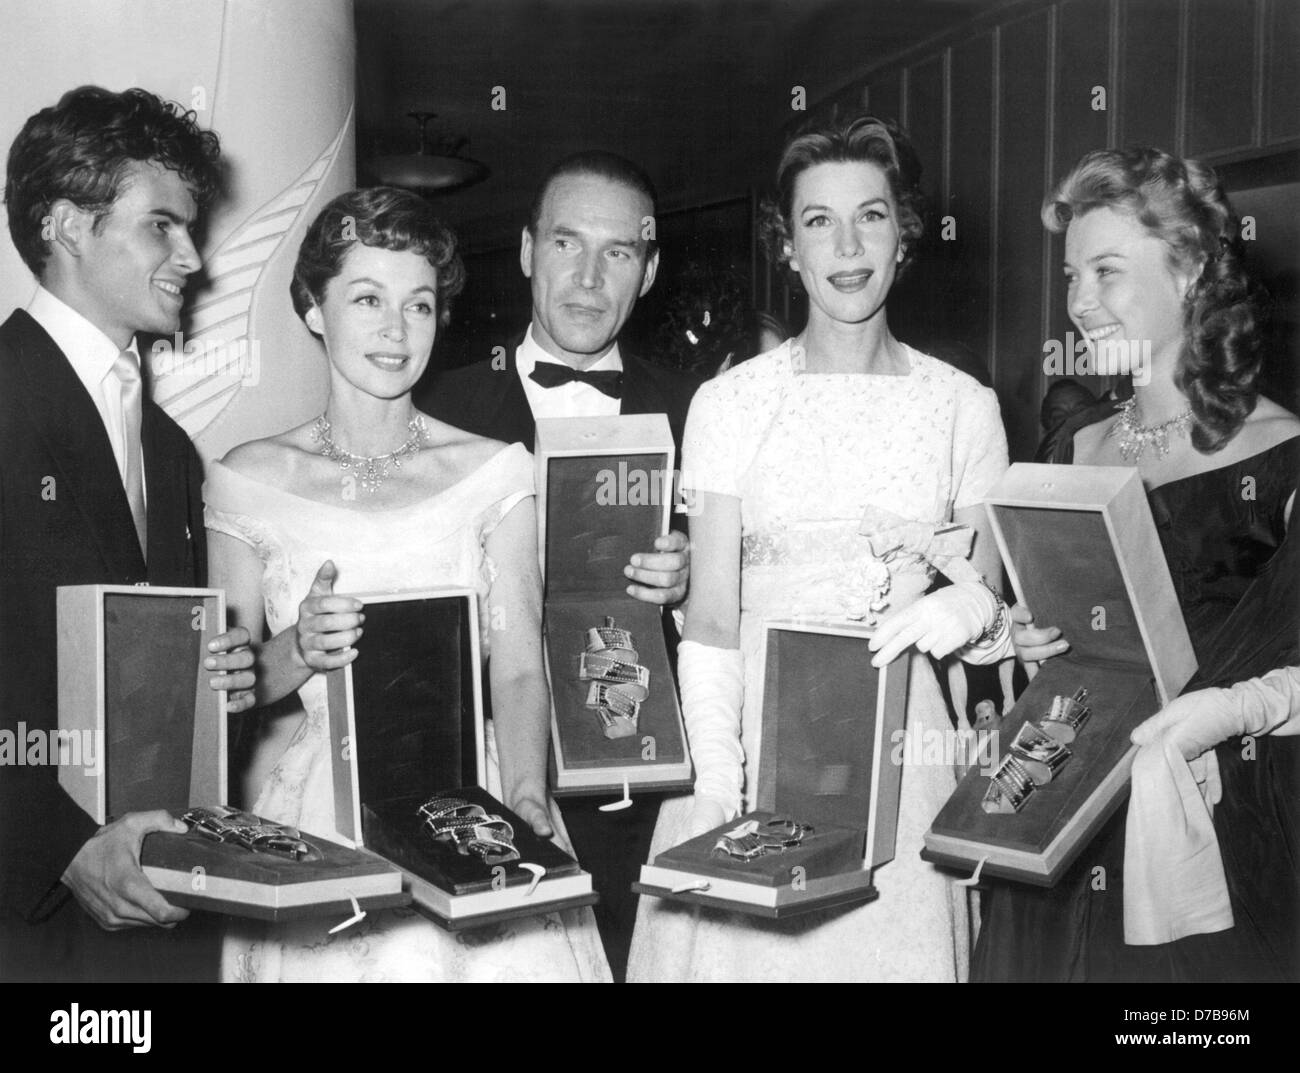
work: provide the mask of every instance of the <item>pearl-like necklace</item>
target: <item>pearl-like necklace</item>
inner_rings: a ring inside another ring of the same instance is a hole
[[[1137,398],[1133,396],[1124,402],[1117,421],[1107,433],[1105,438],[1118,437],[1118,445],[1125,461],[1139,462],[1145,449],[1153,447],[1157,460],[1169,452],[1170,433],[1185,435],[1192,421],[1192,412],[1190,407],[1174,417],[1155,425],[1149,426],[1141,424]]]
[[[423,417],[417,414],[407,425],[411,434],[407,440],[395,450],[386,454],[371,456],[360,456],[342,449],[332,440],[332,426],[323,414],[315,420],[311,434],[313,441],[321,444],[320,453],[332,461],[338,462],[341,469],[354,471],[358,477],[361,488],[372,495],[388,476],[391,468],[400,469],[403,459],[417,454],[425,445],[426,427]]]

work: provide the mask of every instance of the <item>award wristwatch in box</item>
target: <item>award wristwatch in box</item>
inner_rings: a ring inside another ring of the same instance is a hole
[[[907,654],[878,670],[871,666],[869,626],[846,622],[772,621],[765,623],[762,732],[756,767],[756,810],[664,852],[642,868],[635,890],[644,894],[775,918],[876,899],[872,870],[894,858],[901,773],[899,744],[904,725],[907,693]]]
[[[1196,669],[1195,658],[1138,471],[1133,468],[1014,464],[985,499],[991,526],[1019,601],[1030,608],[1038,625],[1059,627],[1071,649],[1046,661],[1002,721],[991,761],[969,771],[926,833],[923,857],[937,863],[1043,886],[1052,886],[1125,797],[1134,747],[1129,740],[1132,729],[1175,697]]]
[[[674,446],[666,416],[657,414],[537,422],[536,451],[540,551],[545,585],[544,648],[552,702],[552,786],[556,796],[601,794],[620,791],[690,789],[691,767],[678,697],[663,630],[662,609],[629,596],[624,570],[633,554],[652,551],[655,538],[667,533],[674,491]]]
[[[224,593],[214,589],[88,585],[60,587],[57,592],[60,743],[59,785],[101,825],[132,812],[166,809],[191,825],[187,834],[151,833],[143,841],[140,862],[145,875],[170,903],[188,908],[267,920],[351,914],[353,898],[364,909],[407,904],[398,870],[348,848],[227,807],[225,694],[209,688],[211,673],[203,667],[208,642],[225,631]],[[305,843],[310,851],[286,851]]]
[[[417,909],[442,927],[453,930],[596,903],[589,873],[552,841],[536,836],[529,825],[487,791],[488,741],[482,708],[479,622],[476,593],[472,589],[444,588],[394,593],[353,594],[365,604],[366,624],[355,661],[327,675],[336,826],[342,837],[398,866]]]

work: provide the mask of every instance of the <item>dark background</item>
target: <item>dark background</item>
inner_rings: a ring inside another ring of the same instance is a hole
[[[1013,458],[1028,459],[1037,440],[1039,403],[1051,379],[1043,372],[1043,343],[1069,332],[1060,267],[1064,240],[1043,231],[1038,211],[1044,194],[1085,150],[1110,145],[1151,144],[1219,166],[1241,212],[1257,217],[1252,256],[1277,302],[1266,382],[1277,401],[1297,409],[1297,219],[1300,208],[1300,4],[1290,0],[760,0],[498,0],[358,0],[358,176],[367,182],[366,161],[376,153],[411,151],[418,142],[408,109],[436,110],[438,137],[469,140],[462,152],[489,165],[492,176],[477,185],[434,197],[464,244],[470,281],[435,352],[435,366],[487,359],[528,321],[528,289],[518,267],[518,240],[537,180],[550,162],[581,148],[606,147],[640,161],[660,187],[661,276],[628,326],[627,341],[650,358],[679,274],[702,264],[740,281],[753,308],[773,312],[798,331],[804,314],[799,297],[756,250],[752,209],[766,188],[785,134],[804,119],[864,109],[903,122],[921,155],[934,219],[919,260],[890,297],[889,320],[900,338],[954,360],[983,366],[1000,396]],[[490,107],[495,86],[506,89],[505,110]],[[1097,392],[1110,384],[1104,378],[1080,378]],[[950,241],[940,237],[945,216],[956,231]],[[806,109],[794,109],[801,86]]]

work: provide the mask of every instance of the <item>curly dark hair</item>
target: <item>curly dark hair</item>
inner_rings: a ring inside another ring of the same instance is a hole
[[[1194,419],[1191,441],[1202,454],[1220,450],[1234,437],[1256,405],[1262,359],[1263,293],[1244,268],[1240,224],[1213,169],[1197,160],[1181,159],[1156,148],[1137,147],[1124,150],[1107,149],[1087,152],[1043,202],[1043,225],[1053,233],[1063,233],[1072,219],[1102,206],[1131,214],[1167,246],[1171,267],[1183,272],[1200,270],[1184,301],[1184,343],[1175,372],[1175,383],[1189,400]]]
[[[133,162],[151,161],[177,173],[186,184],[201,211],[210,205],[221,188],[220,144],[217,134],[198,128],[195,113],[137,87],[118,93],[91,84],[67,92],[56,104],[29,117],[10,148],[4,196],[11,236],[22,259],[39,279],[49,256],[48,241],[43,236],[44,222],[54,201],[64,198],[94,215],[97,227],[117,199],[126,170]]]
[[[454,233],[439,220],[428,201],[416,194],[399,188],[381,186],[349,191],[331,200],[311,224],[301,244],[290,287],[293,306],[300,318],[323,299],[328,282],[340,274],[346,256],[356,244],[398,252],[409,251],[423,257],[437,273],[436,296],[439,326],[449,323],[452,299],[462,291],[466,276]]]
[[[764,199],[759,208],[759,236],[773,264],[788,264],[786,248],[792,237],[791,221],[795,186],[799,175],[814,165],[839,162],[866,162],[875,164],[885,173],[896,205],[904,255],[897,274],[900,278],[910,264],[926,224],[926,200],[919,184],[923,168],[905,132],[893,121],[863,115],[801,129],[785,146],[776,169],[776,197]]]

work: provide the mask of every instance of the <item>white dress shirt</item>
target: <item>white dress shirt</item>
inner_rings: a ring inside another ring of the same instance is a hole
[[[121,398],[121,382],[113,368],[120,350],[99,328],[44,288],[39,286],[26,311],[50,336],[66,357],[89,394],[104,425],[122,480],[126,479],[126,448],[127,436]],[[140,359],[134,338],[127,349]],[[140,469],[143,474],[143,456]]]
[[[531,322],[516,353],[517,370],[534,419],[614,416],[620,414],[621,400],[605,394],[589,384],[574,381],[547,389],[531,379],[530,375],[537,363],[565,364],[541,348],[534,337]],[[586,371],[622,371],[623,365],[617,342],[607,352]]]

